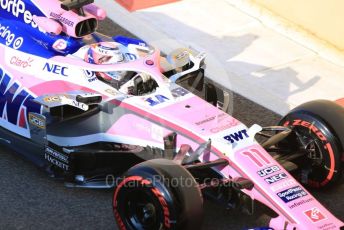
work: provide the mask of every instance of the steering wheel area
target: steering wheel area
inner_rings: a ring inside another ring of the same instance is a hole
[[[138,73],[126,82],[120,86],[119,91],[120,92],[124,94],[130,95],[139,96],[145,95],[153,92],[158,86],[158,85],[154,79],[148,74],[144,73]]]

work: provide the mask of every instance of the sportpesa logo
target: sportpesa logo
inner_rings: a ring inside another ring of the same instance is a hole
[[[1,8],[5,10],[9,13],[10,13],[14,14],[12,15],[18,18],[22,18],[25,23],[27,24],[31,24],[33,26],[31,27],[37,28],[38,26],[33,20],[33,16],[31,12],[27,10],[26,11],[26,6],[24,2],[21,0],[0,0],[0,4]]]
[[[19,49],[22,45],[24,41],[25,40],[21,37],[16,37],[16,35],[9,30],[9,27],[2,26],[1,22],[0,25],[0,42],[2,37],[5,41],[5,43],[7,46],[11,46],[15,49]]]

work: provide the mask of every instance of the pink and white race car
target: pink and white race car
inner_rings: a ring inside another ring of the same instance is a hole
[[[327,187],[337,183],[341,173],[344,137],[344,108],[330,101],[315,101],[299,106],[282,119],[279,125],[263,128],[258,125],[248,127],[226,113],[228,95],[215,87],[204,78],[205,54],[191,49],[180,49],[166,56],[143,41],[119,36],[111,38],[95,32],[98,22],[106,17],[105,11],[97,7],[92,0],[0,0],[0,141],[25,157],[55,178],[63,178],[66,185],[72,187],[105,188],[115,187],[113,202],[114,215],[120,229],[145,229],[149,230],[172,229],[201,229],[203,196],[219,200],[228,207],[240,206],[247,211],[247,200],[253,200],[270,210],[262,226],[277,229],[341,229],[344,225],[309,193],[305,187]]]

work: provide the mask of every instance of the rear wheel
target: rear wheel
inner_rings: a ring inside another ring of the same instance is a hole
[[[200,229],[203,212],[203,203],[201,193],[195,180],[189,172],[181,166],[169,160],[161,159],[144,162],[135,166],[128,171],[123,179],[118,185],[115,190],[113,204],[114,214],[120,229],[134,230],[184,229],[182,230]]]
[[[287,126],[291,128],[294,132],[285,140],[278,145],[283,149],[288,149],[290,153],[299,153],[299,157],[292,160],[299,168],[294,172],[294,176],[303,184],[310,187],[320,188],[330,186],[338,182],[342,173],[342,165],[341,161],[342,155],[342,148],[339,140],[335,134],[333,128],[326,122],[326,117],[324,118],[305,109],[302,106],[286,115],[280,122],[280,125]]]

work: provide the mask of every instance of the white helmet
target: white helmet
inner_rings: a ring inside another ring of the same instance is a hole
[[[122,63],[127,61],[120,49],[120,44],[113,42],[102,42],[100,43],[92,44],[88,50],[85,56],[85,61],[92,64],[113,64]],[[126,71],[115,71],[111,72],[96,72],[97,77],[102,77],[103,79],[108,81],[113,80],[120,80],[126,75]]]

